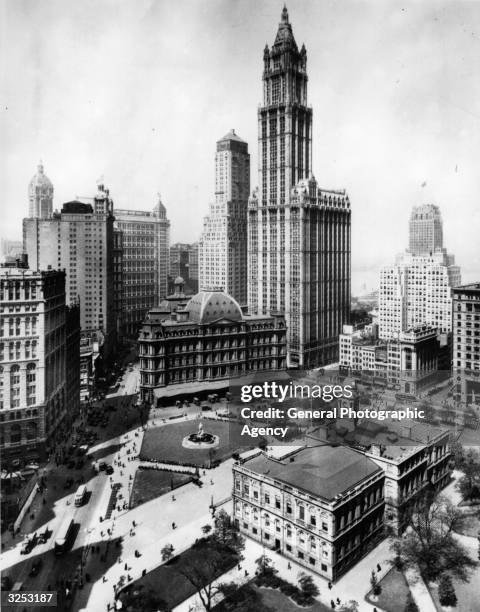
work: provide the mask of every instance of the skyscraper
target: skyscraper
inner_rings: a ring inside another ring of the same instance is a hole
[[[380,274],[379,305],[379,337],[386,339],[395,337],[402,331],[421,325],[427,324],[435,328],[440,332],[448,332],[452,330],[452,288],[459,285],[461,281],[460,269],[455,263],[454,256],[449,254],[443,246],[443,231],[440,211],[437,206],[428,205],[414,208],[410,220],[409,251],[398,255],[394,264],[382,268]]]
[[[116,224],[123,235],[123,289],[122,296],[123,310],[122,321],[124,335],[136,337],[139,328],[149,310],[158,305],[168,292],[167,280],[169,261],[169,233],[170,223],[166,215],[166,210],[159,196],[158,202],[152,211],[147,211],[123,209],[115,209]]]
[[[275,41],[271,49],[267,45],[264,50],[263,105],[258,111],[259,169],[259,188],[250,199],[248,210],[248,304],[251,313],[285,312],[288,331],[288,366],[309,367],[329,363],[338,358],[338,337],[344,323],[348,321],[350,306],[350,203],[345,191],[332,191],[319,188],[311,172],[312,154],[312,110],[307,104],[307,56],[305,46],[299,51],[289,22],[287,9],[284,7]]]
[[[474,283],[457,287],[453,291],[453,368],[455,388],[455,399],[460,402],[463,407],[470,405],[478,410],[480,403],[480,283]]]
[[[80,300],[80,314],[82,335],[94,336],[103,346],[104,353],[107,358],[116,346],[116,329],[114,303],[113,270],[113,203],[107,189],[100,182],[97,193],[90,204],[75,200],[64,204],[61,213],[56,213],[50,219],[34,218],[27,218],[23,220],[24,251],[28,254],[29,264],[32,270],[64,269],[67,274],[66,287],[67,305]]]
[[[68,308],[65,304],[65,271],[39,271],[13,267],[0,267],[0,311],[0,444],[3,462],[7,465],[11,459],[22,465],[45,458],[46,451],[70,411],[76,411],[79,406],[79,367],[74,368],[74,362],[79,360],[79,319],[78,304]]]
[[[409,252],[413,255],[428,255],[443,247],[443,227],[441,215],[439,207],[431,204],[424,205],[413,207],[409,224]]]
[[[228,294],[232,296],[241,304],[247,304],[247,245],[245,239],[247,231],[247,210],[250,187],[250,157],[247,144],[232,130],[218,141],[215,159],[215,200],[210,206],[210,213],[204,219],[203,230],[199,243],[199,284],[201,289],[214,287],[221,288]]]
[[[186,244],[188,243],[175,243],[170,248],[169,275],[169,295],[175,290],[175,280],[179,277],[183,278],[183,283],[186,293],[193,294],[198,292],[198,267],[198,253],[199,247],[198,243]]]
[[[53,185],[49,178],[44,173],[44,168],[41,161],[37,167],[37,172],[30,181],[28,189],[29,207],[29,212],[28,214],[30,218],[48,218],[52,216],[53,208],[53,194],[54,190]]]

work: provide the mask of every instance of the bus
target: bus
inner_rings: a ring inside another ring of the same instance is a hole
[[[84,502],[87,493],[87,489],[85,484],[79,486],[75,494],[74,500],[74,504],[76,507],[81,506]]]
[[[54,550],[56,555],[60,555],[64,553],[68,548],[73,531],[74,526],[74,522],[72,518],[67,517],[63,521],[60,526],[59,530],[57,532],[54,546]]]

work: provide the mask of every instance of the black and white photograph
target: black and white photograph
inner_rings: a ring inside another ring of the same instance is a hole
[[[0,410],[1,610],[27,612],[43,608],[77,612],[480,612],[480,23],[480,0],[288,0],[0,0],[1,155],[0,160]]]

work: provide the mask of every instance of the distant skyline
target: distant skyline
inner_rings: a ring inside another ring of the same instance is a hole
[[[192,242],[198,240],[209,202],[213,200],[215,143],[232,128],[248,143],[251,156],[251,189],[257,185],[257,108],[262,100],[261,74],[264,45],[273,43],[284,2],[242,0],[162,1],[89,0],[79,3],[68,0],[2,0],[2,66],[3,162],[0,166],[2,213],[1,237],[21,238],[21,221],[28,213],[27,186],[41,158],[55,189],[54,209],[77,196],[92,196],[102,174],[117,208],[152,209],[160,192],[172,225],[171,242]],[[352,248],[353,292],[376,285],[377,270],[408,247],[408,220],[412,206],[432,202],[440,207],[444,225],[444,243],[461,268],[464,282],[480,280],[480,251],[477,244],[480,227],[480,79],[480,39],[474,28],[480,19],[480,3],[431,1],[398,3],[298,0],[286,3],[297,44],[305,43],[308,55],[309,103],[313,108],[313,169],[320,186],[347,190],[352,206]]]

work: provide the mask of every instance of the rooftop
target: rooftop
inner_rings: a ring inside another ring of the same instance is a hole
[[[261,475],[265,475],[302,490],[315,496],[331,501],[374,474],[383,470],[367,457],[361,457],[357,452],[342,446],[316,446],[303,449],[288,460],[280,462],[271,459],[263,455],[252,459],[245,464],[246,468]]]

